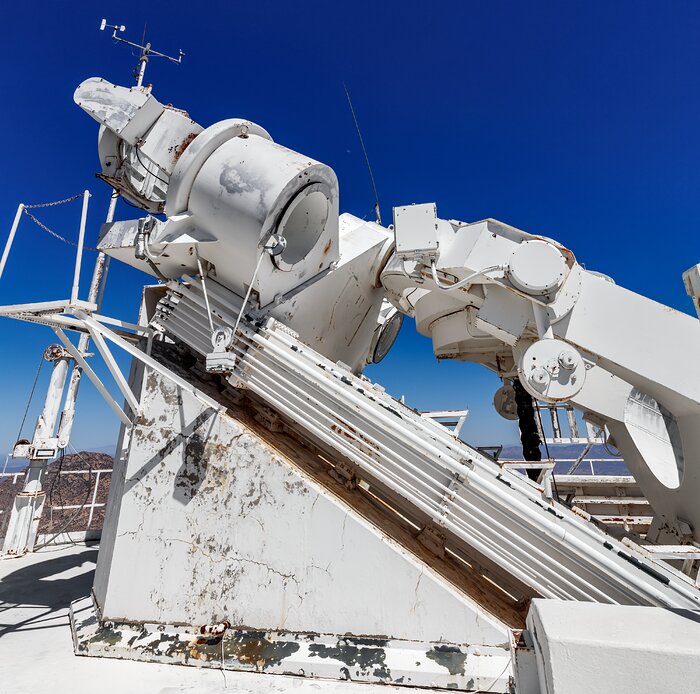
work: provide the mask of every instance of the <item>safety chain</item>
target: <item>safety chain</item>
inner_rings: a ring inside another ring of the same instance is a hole
[[[44,203],[29,205],[24,205],[24,209],[31,209],[48,207],[60,205],[69,202],[71,202],[81,197],[83,197],[84,193],[80,193],[74,196],[61,200],[52,202]]]
[[[42,229],[58,240],[74,247],[78,247],[78,243],[70,240],[60,235],[49,228],[28,211],[29,209],[42,208],[60,205],[69,202],[73,201],[83,196],[83,192],[79,194],[59,201],[30,205],[25,205],[23,211],[30,219]],[[95,251],[99,249],[87,246],[83,246],[84,250]]]

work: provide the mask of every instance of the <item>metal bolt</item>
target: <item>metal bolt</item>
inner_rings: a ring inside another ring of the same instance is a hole
[[[572,351],[565,350],[560,353],[558,359],[559,363],[564,369],[571,370],[575,369],[576,363],[576,356]]]
[[[549,379],[546,371],[542,368],[538,367],[538,368],[533,369],[528,378],[528,379],[533,386],[539,390],[541,390],[545,386]]]

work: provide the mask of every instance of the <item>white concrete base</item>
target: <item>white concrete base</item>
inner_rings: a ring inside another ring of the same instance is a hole
[[[685,692],[698,690],[700,681],[700,612],[660,608],[539,600],[533,601],[527,620],[527,626],[537,657],[541,693],[552,694],[658,694],[662,692]]]
[[[89,591],[94,572],[96,548],[70,545],[57,548],[53,546],[32,554],[0,562],[0,689],[3,694],[20,694],[49,691],[61,694],[125,694],[220,694],[231,692],[242,694],[404,694],[425,692],[425,690],[387,685],[325,680],[208,668],[186,667],[108,658],[87,658],[74,656],[68,619],[68,607],[71,600]]]
[[[264,632],[229,628],[222,635],[201,637],[186,628],[166,625],[123,625],[99,620],[91,598],[72,602],[70,616],[76,654],[223,669],[361,682],[392,683],[401,685],[474,691],[509,692],[511,654],[502,648],[479,646],[461,646],[443,643],[436,644],[358,637]]]
[[[153,372],[145,380],[142,397],[143,416],[133,432],[124,466],[116,465],[94,590],[100,620],[89,640],[93,645],[77,652],[161,660],[142,648],[141,631],[189,641],[198,625],[230,622],[232,657],[223,659],[223,667],[245,668],[248,664],[235,655],[242,645],[268,640],[276,657],[260,659],[259,670],[471,690],[489,686],[493,692],[506,691],[510,674],[510,628],[341,500],[259,436],[246,423],[245,416],[215,412]],[[118,640],[118,654],[104,628],[130,634]],[[295,654],[291,666],[276,656],[284,650]],[[164,649],[174,662],[182,662],[180,652]],[[366,668],[356,658],[367,657],[372,661]],[[354,653],[365,641],[366,653]],[[184,625],[179,631],[166,625]]]

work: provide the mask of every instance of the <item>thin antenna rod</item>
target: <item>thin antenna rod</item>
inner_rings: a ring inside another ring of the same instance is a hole
[[[375,198],[375,212],[378,224],[382,225],[380,210],[378,193],[372,169],[366,148],[363,139],[360,128],[359,123],[354,110],[351,98],[347,85],[343,81],[343,85],[358,135],[367,166],[373,189]]]

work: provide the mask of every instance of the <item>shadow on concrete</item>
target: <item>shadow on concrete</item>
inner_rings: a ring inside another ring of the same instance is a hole
[[[34,610],[46,607],[42,612],[12,624],[0,623],[0,637],[13,631],[56,627],[57,623],[38,627],[38,623],[47,621],[52,613],[67,609],[72,601],[90,594],[92,586],[97,552],[96,548],[86,547],[81,551],[62,555],[19,568],[0,579],[0,622],[4,622],[3,613],[10,611],[15,612],[24,608]],[[86,566],[86,571],[67,578],[51,578],[73,569]]]

